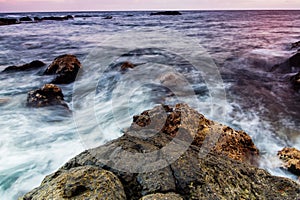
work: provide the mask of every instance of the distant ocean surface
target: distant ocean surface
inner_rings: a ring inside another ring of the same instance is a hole
[[[295,92],[289,84],[289,78],[293,73],[287,74],[271,72],[273,66],[284,61],[295,53],[298,49],[291,49],[291,43],[300,40],[300,11],[181,11],[182,15],[174,16],[150,16],[150,12],[82,12],[48,13],[0,13],[0,18],[8,18],[58,16],[75,15],[74,20],[56,21],[46,21],[5,26],[0,26],[0,71],[11,65],[21,65],[37,59],[49,64],[58,56],[64,54],[75,54],[83,65],[83,76],[74,84],[60,86],[70,107],[78,111],[74,120],[72,113],[66,113],[56,108],[46,108],[34,109],[26,107],[27,92],[38,88],[51,81],[52,77],[40,75],[40,70],[5,74],[0,74],[0,98],[8,102],[0,104],[0,164],[0,199],[10,200],[18,197],[38,186],[45,176],[55,171],[67,161],[85,149],[103,144],[122,135],[122,130],[130,125],[133,116],[160,103],[175,103],[179,101],[164,88],[159,87],[155,82],[138,87],[143,84],[143,79],[138,74],[126,80],[104,61],[94,62],[88,59],[104,43],[107,54],[115,50],[109,50],[109,38],[115,39],[115,35],[129,34],[143,30],[154,35],[156,31],[166,34],[177,33],[187,40],[191,49],[199,46],[210,58],[223,79],[214,86],[224,88],[226,103],[221,105],[226,111],[225,117],[221,119],[217,117],[220,111],[208,109],[211,96],[207,82],[194,71],[180,69],[179,61],[172,66],[189,80],[199,101],[204,103],[193,107],[210,119],[217,120],[234,128],[243,130],[249,134],[259,149],[262,157],[259,165],[274,175],[296,178],[290,174],[274,168],[279,162],[276,158],[277,151],[288,145],[300,149],[300,94]],[[144,70],[157,74],[166,73],[152,63],[157,62],[167,65],[169,60],[178,52],[169,53],[150,47],[138,45],[127,57],[137,63],[146,64]],[[120,48],[135,40],[127,39],[118,42]],[[90,86],[91,80],[99,80],[95,90]],[[77,100],[75,107],[71,97],[75,91]],[[131,95],[129,100],[121,97],[128,91]],[[77,88],[86,88],[85,93],[78,92]],[[95,118],[100,128],[91,123]],[[118,84],[124,87],[116,92]],[[103,19],[110,15],[113,19]],[[77,118],[83,120],[78,123]],[[177,42],[182,39],[177,37]]]

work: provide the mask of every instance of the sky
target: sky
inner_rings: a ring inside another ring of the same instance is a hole
[[[300,10],[300,0],[0,0],[0,12],[17,12],[48,11],[91,11],[114,10],[223,10],[254,9],[291,9]]]

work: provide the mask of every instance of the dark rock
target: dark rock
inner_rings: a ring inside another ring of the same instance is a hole
[[[281,160],[283,160],[284,164],[283,167],[292,173],[298,176],[300,176],[300,151],[295,148],[287,148],[287,147],[280,151],[279,151],[277,155],[278,155]]]
[[[19,23],[17,19],[5,18],[0,18],[0,26],[3,25],[7,25],[18,24]]]
[[[127,61],[122,63],[120,68],[121,68],[122,71],[126,70],[130,68],[131,69],[136,68],[134,67],[138,66],[130,62]]]
[[[106,16],[102,19],[113,19],[113,17],[111,16]]]
[[[294,73],[299,71],[300,69],[300,52],[298,53],[297,53],[291,57],[283,63],[279,64],[280,65],[276,65],[270,70],[273,71],[281,73]]]
[[[73,17],[77,18],[75,17],[82,18],[89,18],[94,16],[90,15],[76,15]]]
[[[299,89],[300,91],[300,72],[298,72],[298,73],[290,78],[290,80],[292,84],[294,89],[298,91]]]
[[[180,104],[175,107],[165,106],[160,110],[168,113],[160,113],[161,117],[159,124],[164,126],[165,120],[168,119],[165,127],[167,134],[160,128],[156,131],[158,120],[151,116],[158,115],[157,107],[152,110],[144,112],[143,116],[135,117],[135,126],[140,126],[139,130],[132,126],[123,136],[104,145],[83,152],[68,162],[55,173],[45,178],[40,186],[24,196],[23,199],[43,199],[44,195],[53,194],[57,195],[66,190],[64,199],[82,199],[87,196],[74,196],[78,194],[84,195],[86,191],[90,192],[87,198],[96,200],[101,193],[115,194],[116,200],[120,196],[118,192],[123,190],[119,185],[118,179],[122,183],[127,199],[133,200],[162,199],[241,199],[292,200],[300,198],[300,185],[286,178],[272,176],[267,172],[254,166],[234,160],[213,151],[203,155],[202,147],[198,146],[197,143],[191,145],[185,141],[192,134],[196,135],[198,125],[204,127],[218,124],[206,119],[200,114],[184,105]],[[98,184],[104,184],[102,170],[109,171],[115,175],[116,186],[109,180],[102,191],[99,187],[99,192],[93,192],[90,188],[97,187]],[[188,129],[179,137],[174,138],[177,132],[173,129],[178,123],[182,123],[183,129]],[[84,170],[79,176],[75,174],[76,170]],[[155,133],[149,137],[150,130]],[[53,196],[59,199],[63,196]],[[68,185],[68,180],[73,180]],[[175,125],[171,125],[172,120]],[[230,148],[235,149],[235,145]]]
[[[178,11],[162,11],[160,12],[155,12],[150,14],[151,16],[154,15],[183,15]]]
[[[20,199],[26,200],[30,199],[35,200],[42,199],[46,200],[59,199],[103,199],[122,200],[127,199],[122,185],[118,178],[112,173],[108,171],[99,169],[95,167],[86,166],[84,167],[79,167],[68,170],[62,170],[50,175],[44,179],[40,187],[29,193]]]
[[[41,61],[36,60],[29,63],[25,64],[21,66],[10,66],[4,69],[2,72],[7,72],[5,73],[11,72],[26,71],[40,68],[44,66],[46,66],[44,65],[46,64]]]
[[[133,17],[135,15],[129,14],[125,16],[129,17]]]
[[[56,16],[44,17],[40,20],[47,20],[60,21],[74,19],[73,16],[69,15],[61,17]]]
[[[32,19],[31,18],[27,16],[28,17],[21,17],[19,20],[22,22],[32,22]]]
[[[299,41],[292,43],[291,48],[291,49],[298,48],[300,47],[300,41]]]
[[[48,67],[44,73],[44,75],[57,75],[55,79],[51,81],[51,83],[58,84],[68,84],[74,82],[76,78],[78,72],[81,67],[81,64],[77,57],[73,55],[65,54],[67,55],[62,55],[54,59],[54,60]]]
[[[36,17],[33,18],[35,22],[39,22],[42,21],[42,18]]]
[[[205,118],[203,115],[192,109],[186,104],[178,104],[174,107],[166,106],[162,107],[158,106],[150,110],[145,111],[140,115],[134,116],[133,121],[134,122],[129,129],[137,131],[148,129],[162,132],[173,137],[176,137],[179,129],[184,129],[193,140],[191,144],[201,147],[205,139],[215,137],[216,143],[213,147],[213,151],[217,153],[239,161],[255,164],[259,154],[259,152],[249,135],[242,131],[236,131],[229,127],[210,120]]]
[[[42,88],[32,91],[31,90],[28,94],[27,101],[27,106],[32,107],[42,107],[59,105],[63,106],[67,108],[69,108],[68,107],[64,100],[64,96],[61,89],[57,86],[53,84],[47,84],[42,87]]]

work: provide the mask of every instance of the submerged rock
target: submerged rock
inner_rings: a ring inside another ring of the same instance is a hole
[[[201,114],[191,108],[186,104],[178,104],[174,107],[166,106],[162,107],[158,106],[150,110],[145,111],[140,115],[134,116],[133,123],[130,128],[132,130],[146,130],[144,129],[153,130],[159,132],[159,131],[176,138],[179,129],[185,130],[191,138],[193,138],[192,144],[201,147],[204,142],[204,140],[210,138],[216,142],[212,149],[217,153],[239,161],[255,164],[260,151],[257,149],[249,135],[242,131],[236,131],[229,127],[210,120],[206,118]]]
[[[136,67],[137,65],[134,64],[128,61],[122,63],[120,68],[121,68],[122,71],[129,69],[132,69]]]
[[[86,166],[82,167],[73,168],[69,170],[61,170],[53,174],[46,177],[43,181],[40,187],[27,194],[23,197],[18,199],[28,200],[26,199],[36,200],[69,199],[79,200],[84,199],[103,199],[122,200],[127,199],[122,185],[119,179],[111,172],[94,167],[90,166]]]
[[[26,71],[40,68],[46,65],[44,64],[46,63],[41,62],[43,61],[36,60],[29,63],[25,64],[21,66],[10,66],[4,69],[2,72],[11,72]]]
[[[103,19],[113,19],[113,17],[111,16],[107,16],[103,17]]]
[[[298,91],[299,89],[300,91],[300,72],[298,72],[298,73],[290,78],[290,80],[292,84],[294,89]]]
[[[52,106],[59,105],[69,108],[64,100],[64,96],[61,89],[57,86],[53,84],[45,84],[42,88],[32,91],[31,90],[28,94],[27,101],[27,106],[32,107],[39,107]]]
[[[0,18],[0,26],[3,25],[7,25],[18,24],[19,23],[17,19],[5,18]]]
[[[76,78],[78,72],[81,67],[81,64],[77,57],[73,55],[66,54],[58,57],[50,64],[44,73],[44,75],[57,75],[56,78],[51,81],[51,83],[56,84],[68,84],[74,82]]]
[[[160,12],[155,12],[150,14],[151,16],[154,15],[183,15],[178,11],[162,11]]]
[[[279,151],[277,155],[278,155],[280,159],[284,161],[284,168],[285,168],[292,173],[298,176],[300,176],[300,151],[295,148],[287,148],[287,147],[280,151]]]
[[[199,134],[197,129],[208,129],[215,125],[223,128],[225,127],[205,118],[200,114],[183,104],[179,104],[174,107],[165,106],[161,109],[155,108],[135,117],[132,125],[123,136],[104,145],[83,152],[72,159],[55,173],[45,178],[41,185],[37,188],[25,195],[22,199],[47,199],[46,195],[52,194],[54,199],[99,199],[128,199],[133,200],[144,199],[226,199],[260,199],[279,200],[283,199],[292,200],[300,198],[300,186],[295,182],[286,178],[272,176],[267,172],[254,166],[220,155],[220,152],[212,151],[203,156],[202,147],[199,146],[200,140],[196,140],[191,144],[187,141],[190,136]],[[231,148],[236,152],[240,152],[238,144],[244,147],[249,146],[251,153],[254,147],[237,138],[233,144],[229,138],[236,136],[235,131],[223,131],[225,135],[220,141],[224,146],[226,155],[229,147],[225,141],[232,144]],[[175,138],[177,128],[187,130],[180,136]],[[103,194],[112,195],[103,198]],[[123,193],[125,190],[126,198]]]

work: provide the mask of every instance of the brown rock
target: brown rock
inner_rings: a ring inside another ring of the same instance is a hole
[[[37,90],[31,91],[28,93],[27,102],[27,106],[32,107],[43,107],[48,106],[61,105],[68,108],[67,104],[64,101],[64,97],[61,89],[57,86],[53,84],[45,84],[43,87]]]
[[[238,161],[256,164],[256,159],[259,155],[259,151],[254,144],[250,136],[242,131],[236,131],[229,127],[207,119],[203,115],[192,109],[186,104],[178,104],[174,107],[166,106],[158,106],[150,110],[145,111],[139,115],[133,117],[133,123],[130,129],[133,130],[143,130],[147,129],[155,132],[162,132],[176,138],[179,130],[187,131],[192,139],[192,144],[201,147],[205,140],[217,143],[212,148],[212,150],[217,153]],[[187,140],[191,139],[186,137],[180,139]]]
[[[175,193],[166,193],[168,194],[156,193],[158,194],[153,194],[142,197],[140,200],[183,200],[183,198],[179,195]]]
[[[126,199],[125,193],[122,185],[118,178],[112,173],[108,171],[99,169],[95,167],[86,166],[84,167],[79,167],[68,170],[62,170],[50,175],[45,178],[40,186],[20,199],[25,200],[31,199],[32,200],[36,200],[69,199],[77,200],[88,199],[101,199],[122,200]]]
[[[51,81],[51,83],[58,84],[66,84],[74,82],[76,78],[78,72],[81,67],[82,67],[80,62],[77,58],[76,56],[67,54],[66,55],[62,55],[56,58],[55,59],[48,67],[44,73],[46,75],[58,75],[55,79]]]
[[[125,70],[130,68],[131,69],[136,67],[137,66],[132,63],[127,61],[123,63],[122,62],[121,69],[121,70]]]
[[[284,164],[284,168],[285,168],[292,173],[298,176],[300,176],[300,151],[295,148],[289,148],[287,147],[280,151],[279,151],[277,155],[278,155],[281,160],[283,160]]]

